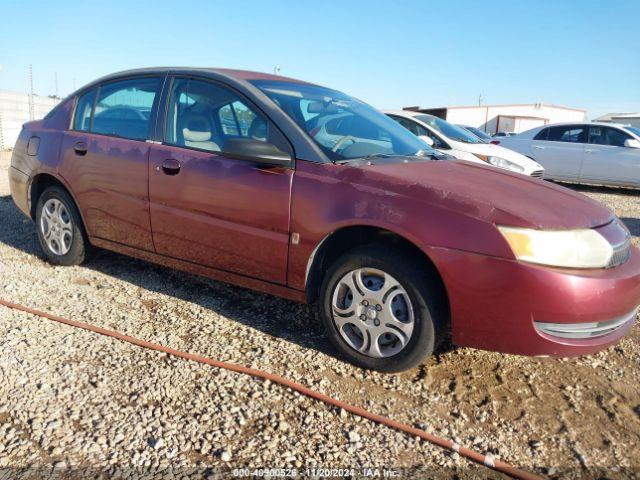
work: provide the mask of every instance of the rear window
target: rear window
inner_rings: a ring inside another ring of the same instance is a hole
[[[130,79],[108,83],[81,95],[78,99],[74,116],[73,129],[137,140],[145,140],[149,138],[151,122],[151,113],[160,88],[161,78],[144,78]]]
[[[86,131],[90,130],[92,114],[96,91],[93,89],[79,97],[76,106],[73,125],[74,130]]]
[[[549,127],[548,132],[547,140],[552,141],[572,143],[585,143],[585,126],[571,125],[568,126],[563,126]]]
[[[151,111],[160,86],[160,78],[142,78],[121,81],[107,84],[100,87],[99,94],[94,111],[91,132],[133,139],[146,140],[149,134]]]

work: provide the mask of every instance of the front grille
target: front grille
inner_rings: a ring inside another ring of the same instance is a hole
[[[544,172],[544,170],[539,170],[537,171],[533,171],[530,175],[530,176],[538,178],[543,178]]]
[[[606,268],[610,268],[618,266],[624,263],[629,259],[631,251],[631,238],[628,234],[626,240],[618,245],[613,246],[614,252],[610,261]]]
[[[556,337],[574,339],[583,339],[604,336],[612,333],[628,324],[636,320],[637,308],[632,311],[622,316],[611,320],[598,322],[560,324],[562,323],[548,323],[535,321],[534,324],[537,330],[545,334]]]

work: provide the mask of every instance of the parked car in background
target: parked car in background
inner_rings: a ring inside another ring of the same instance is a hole
[[[640,129],[630,126],[608,123],[568,123],[538,127],[518,135],[501,140],[501,145],[527,156],[545,167],[545,177],[553,180],[592,184],[640,188]]]
[[[497,138],[508,137],[516,135],[516,133],[512,132],[497,132],[492,135],[493,140],[494,139]]]
[[[345,358],[363,367],[393,372],[417,365],[450,335],[455,344],[518,354],[568,356],[592,353],[618,341],[633,325],[640,297],[640,251],[630,244],[630,233],[608,208],[566,188],[491,167],[453,159],[448,161],[380,111],[338,91],[288,78],[253,72],[217,69],[161,68],[129,71],[101,78],[67,97],[42,120],[26,123],[14,148],[9,174],[12,198],[21,211],[34,220],[41,249],[53,265],[79,265],[94,246],[295,300],[315,304],[330,341]],[[149,107],[150,116],[136,114]]]
[[[465,125],[462,125],[458,124],[457,126],[461,127],[475,135],[486,143],[488,143],[491,141],[492,137],[485,132],[481,130],[478,128]]]
[[[390,110],[384,112],[412,133],[422,139],[432,147],[444,153],[448,153],[456,158],[473,162],[487,164],[529,176],[542,178],[544,174],[544,168],[534,161],[516,152],[494,145],[486,143],[474,134],[458,126],[432,115],[406,110]]]

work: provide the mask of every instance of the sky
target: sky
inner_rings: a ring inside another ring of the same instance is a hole
[[[357,0],[327,1],[261,0],[183,0],[37,1],[9,1],[0,4],[0,90],[29,91],[28,66],[32,65],[35,94],[54,95],[57,75],[58,94],[63,97],[97,77],[125,69],[149,66],[178,66],[221,67],[271,72],[278,66],[282,75],[298,78],[346,92],[381,109],[409,106],[477,105],[481,94],[483,104],[551,103],[587,109],[589,118],[610,112],[640,112],[640,0],[567,0],[505,1]]]

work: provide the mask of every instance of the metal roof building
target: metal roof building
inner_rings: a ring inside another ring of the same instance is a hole
[[[533,104],[488,105],[472,106],[450,106],[434,108],[408,107],[403,109],[417,111],[440,117],[451,123],[466,125],[478,128],[490,134],[498,132],[513,132],[518,133],[544,124],[564,122],[581,122],[586,120],[586,110],[550,104],[537,103]]]

